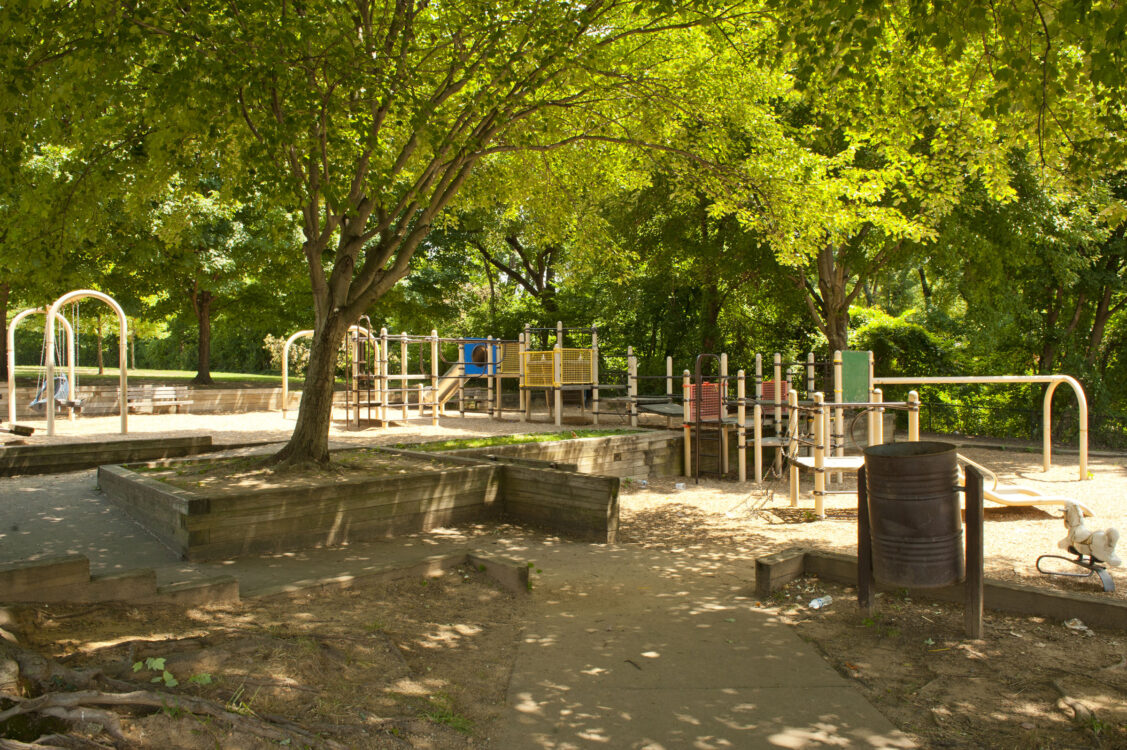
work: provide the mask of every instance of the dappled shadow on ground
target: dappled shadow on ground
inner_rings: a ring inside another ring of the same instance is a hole
[[[628,540],[615,545],[585,545],[544,535],[500,536],[493,546],[513,559],[528,559],[535,567],[533,599],[537,611],[524,634],[510,684],[509,703],[514,711],[496,735],[494,746],[507,748],[638,747],[797,747],[832,746],[912,747],[911,739],[894,729],[782,622],[747,596],[753,580],[756,548],[767,541],[751,535],[711,545],[700,530],[710,515],[697,509],[671,504],[631,516],[625,524]]]

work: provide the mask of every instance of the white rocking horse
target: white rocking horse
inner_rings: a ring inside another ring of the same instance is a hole
[[[1120,535],[1119,529],[1112,528],[1096,531],[1086,528],[1080,507],[1076,503],[1065,503],[1064,520],[1068,535],[1058,543],[1059,547],[1080,556],[1087,556],[1096,562],[1102,562],[1115,568],[1123,564],[1114,552]]]
[[[1064,520],[1068,535],[1058,543],[1059,547],[1073,554],[1076,558],[1068,558],[1057,555],[1042,555],[1037,558],[1036,569],[1042,574],[1085,578],[1096,574],[1102,583],[1105,593],[1115,591],[1114,583],[1107,570],[1107,566],[1117,567],[1122,565],[1122,561],[1114,552],[1120,533],[1118,529],[1112,528],[1096,531],[1092,531],[1085,526],[1081,507],[1073,502],[1066,502]],[[1085,569],[1087,573],[1074,573],[1042,568],[1042,561],[1046,559],[1057,559],[1066,561]]]

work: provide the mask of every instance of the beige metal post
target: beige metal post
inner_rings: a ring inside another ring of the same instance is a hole
[[[806,387],[805,391],[808,395],[813,393],[815,388],[815,356],[813,352],[809,352],[807,356],[806,373]]]
[[[844,408],[839,406],[833,410],[833,418],[832,423],[834,428],[829,446],[832,446],[832,451],[828,449],[826,454],[841,457],[845,456],[845,423]],[[834,352],[834,403],[839,404],[843,403],[843,377],[842,354],[840,350]],[[833,482],[840,484],[842,480],[842,472],[833,472]]]
[[[763,480],[762,433],[762,409],[759,403],[753,404],[753,451],[754,459],[755,483],[760,484]]]
[[[592,337],[591,351],[592,363],[591,367],[592,375],[592,402],[593,424],[597,426],[599,422],[599,352],[597,332],[597,328],[592,326],[591,338]]]
[[[827,411],[824,401],[824,393],[816,392],[813,399],[816,412],[814,443],[814,488],[815,514],[820,518],[824,518],[824,495],[826,490],[825,469],[826,443],[828,418]]]
[[[381,327],[380,336],[380,347],[377,359],[377,372],[380,391],[380,402],[379,413],[382,426],[386,428],[389,422],[388,417],[389,411],[390,391],[388,375],[390,355],[388,345],[388,332],[386,327]]]
[[[919,415],[920,411],[919,404],[919,393],[914,390],[909,392],[908,397],[909,408],[908,417],[908,440],[914,442],[919,442]]]
[[[745,396],[745,372],[741,368],[737,373],[737,450],[738,472],[738,481],[742,483],[746,481],[746,419]]]
[[[870,428],[869,433],[871,446],[884,443],[883,428],[883,423],[884,407],[876,407],[870,411]],[[873,387],[871,397],[873,403],[883,403],[883,394],[882,389]]]
[[[519,340],[519,353],[520,357],[519,366],[519,390],[520,398],[521,422],[528,422],[531,418],[531,397],[526,387],[526,368],[525,355],[531,348],[530,327],[526,324]]]
[[[788,405],[790,409],[788,428],[790,438],[788,442],[788,455],[795,458],[798,454],[798,425],[801,418],[797,409],[798,403],[797,393],[792,392],[788,394]],[[789,466],[789,501],[790,507],[797,507],[799,494],[800,474],[798,462],[791,459]]]
[[[774,386],[773,390],[774,418],[774,422],[776,434],[778,434],[782,427],[782,408],[781,385],[782,376],[781,353],[775,353],[773,360],[773,374]],[[777,452],[775,463],[777,473],[781,473],[782,465],[782,457]]]
[[[637,360],[632,346],[627,346],[627,390],[630,425],[633,429],[638,426],[638,410],[637,406],[638,390],[638,383]]]
[[[431,340],[430,353],[431,361],[431,381],[433,401],[432,416],[432,426],[438,426],[440,405],[439,402],[439,379],[440,375],[439,362],[439,354],[438,333],[436,329],[432,329],[430,336]]]
[[[553,358],[553,393],[554,397],[553,401],[555,410],[555,426],[562,426],[562,410],[563,406],[562,393],[562,370],[563,328],[562,321],[557,321],[557,335]]]
[[[493,337],[489,334],[486,341],[486,371],[488,414],[491,419],[499,418],[501,393],[499,383],[496,377],[496,372],[499,368],[494,356]]]
[[[400,373],[401,377],[399,381],[402,401],[402,420],[407,421],[409,417],[408,411],[409,407],[409,392],[410,382],[407,378],[408,373],[407,368],[407,364],[409,357],[407,338],[406,333],[401,332],[400,337]]]
[[[683,447],[684,461],[684,468],[683,475],[687,477],[692,476],[692,432],[691,399],[691,383],[689,370],[684,370],[682,378],[683,384],[683,433],[684,443]]]
[[[728,387],[728,360],[726,352],[720,354],[720,376],[718,385],[719,409],[720,449],[721,458],[720,463],[722,476],[729,471],[728,434],[725,422],[727,415]]]

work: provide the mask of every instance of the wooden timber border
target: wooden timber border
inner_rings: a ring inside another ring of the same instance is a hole
[[[186,437],[151,439],[143,438],[96,442],[70,442],[63,444],[7,445],[0,447],[0,476],[36,474],[53,474],[92,468],[106,464],[117,464],[189,456],[213,450],[211,436],[192,436]]]
[[[440,527],[504,517],[587,542],[614,543],[618,530],[620,478],[657,476],[680,473],[680,436],[667,431],[494,447],[469,451],[425,453],[388,449],[379,451],[445,465],[442,469],[335,482],[313,487],[255,490],[240,494],[198,492],[173,486],[121,465],[100,466],[97,483],[104,493],[185,560],[204,561],[260,552],[273,552],[385,538]]]
[[[465,449],[427,455],[446,455],[476,457],[494,456],[500,458],[526,459],[572,465],[580,473],[636,479],[647,479],[653,477],[682,475],[683,461],[682,438],[679,432],[658,430],[588,438]]]
[[[1060,620],[1078,618],[1088,625],[1108,628],[1127,629],[1127,603],[1090,594],[1056,591],[1036,586],[985,579],[984,602],[987,608],[1005,612],[1040,616]],[[756,597],[765,598],[787,583],[805,574],[813,574],[822,579],[848,585],[857,585],[857,559],[855,555],[817,551],[801,548],[794,548],[756,559]],[[932,589],[911,589],[912,595],[942,601],[963,602],[965,598],[962,584]],[[878,589],[889,592],[900,588],[878,584]]]

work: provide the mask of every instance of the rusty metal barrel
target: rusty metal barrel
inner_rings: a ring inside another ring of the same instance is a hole
[[[872,446],[864,450],[872,550],[873,574],[876,580],[893,585],[915,588],[941,587],[963,580],[965,573],[962,534],[961,506],[957,486],[958,475],[956,446],[940,442],[904,442]]]

